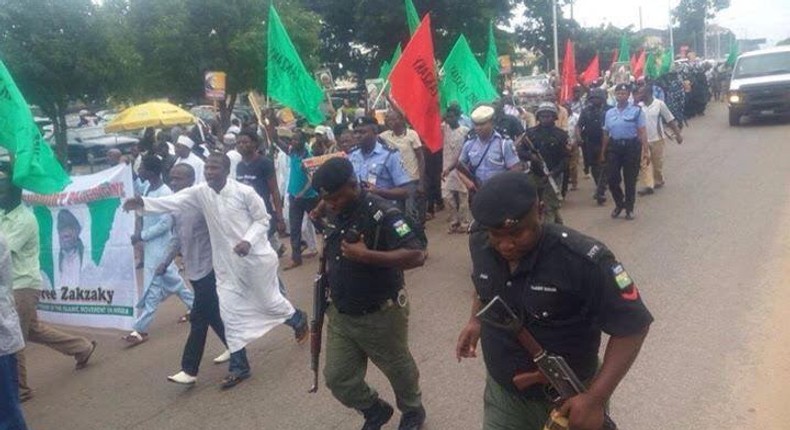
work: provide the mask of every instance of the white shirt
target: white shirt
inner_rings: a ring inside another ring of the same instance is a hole
[[[226,153],[231,163],[229,177],[232,178],[237,178],[236,170],[239,163],[242,159],[242,157],[240,153],[234,149],[232,149]]]
[[[645,105],[643,101],[639,104],[642,108],[645,116],[647,139],[649,143],[655,142],[663,139],[663,122],[669,123],[675,119],[671,112],[663,101],[654,98],[650,105]]]
[[[188,158],[177,158],[175,165],[182,164],[187,164],[191,166],[194,170],[195,174],[195,184],[199,184],[205,182],[204,172],[204,168],[205,162],[192,152],[190,152]]]
[[[229,178],[224,188],[218,193],[204,183],[185,189],[173,195],[157,198],[144,198],[144,213],[159,213],[193,211],[202,211],[206,221],[212,247],[212,260],[217,282],[217,291],[229,350],[234,353],[290,318],[295,311],[292,305],[281,293],[277,273],[279,260],[267,237],[270,217],[261,198],[253,188]],[[240,241],[248,241],[251,245],[249,254],[243,258],[232,251]]]
[[[413,129],[407,129],[404,135],[396,135],[391,129],[380,134],[380,136],[390,147],[399,150],[404,169],[412,180],[420,180],[420,175],[419,166],[416,151],[421,151],[422,144],[418,134]]]

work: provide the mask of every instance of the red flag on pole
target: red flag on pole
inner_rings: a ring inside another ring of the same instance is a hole
[[[435,67],[430,17],[427,13],[404,50],[400,59],[394,67],[389,78],[391,86],[391,98],[405,115],[407,120],[425,143],[427,147],[433,154],[442,148],[443,141],[441,129],[441,116],[439,108],[438,82]]]
[[[577,84],[577,80],[575,62],[573,43],[569,38],[566,43],[565,55],[563,61],[563,66],[560,97],[560,102],[563,103],[572,98],[573,93],[573,89]]]
[[[646,53],[643,48],[640,53],[632,70],[632,74],[637,78],[641,77],[644,73],[646,60]]]
[[[612,61],[611,59],[610,66],[618,61],[619,55],[619,51],[616,47],[613,52]]]
[[[599,56],[596,52],[595,56],[589,64],[587,68],[582,75],[582,80],[585,85],[589,85],[593,82],[600,77],[600,65]]]
[[[630,60],[631,74],[633,75],[634,72],[636,67],[636,63],[638,58],[637,54],[633,54],[635,55],[632,55]]]

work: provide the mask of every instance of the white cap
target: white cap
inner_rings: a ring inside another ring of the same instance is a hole
[[[84,116],[89,115],[89,111],[85,109],[83,109],[79,111],[79,116]]]
[[[328,133],[327,127],[322,125],[318,125],[320,126],[316,126],[314,130],[314,134],[319,135],[327,135]]]
[[[476,124],[482,124],[492,120],[495,114],[495,110],[492,106],[486,105],[481,105],[473,110],[471,116],[471,120]]]
[[[229,144],[236,143],[236,141],[237,137],[235,133],[226,133],[223,137],[223,141],[225,144]]]
[[[176,144],[178,144],[186,146],[190,149],[191,149],[195,146],[195,142],[192,139],[185,135],[182,135],[178,137]]]

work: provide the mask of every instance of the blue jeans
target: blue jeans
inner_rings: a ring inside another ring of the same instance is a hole
[[[250,376],[249,375],[251,371],[246,352],[246,347],[240,350],[232,353],[229,364],[229,372],[237,376],[242,377]],[[299,327],[306,323],[306,314],[297,308],[295,312],[290,318],[283,323],[295,330]]]
[[[18,377],[17,360],[15,354],[9,354],[0,357],[0,430],[28,430],[23,416],[19,398]]]
[[[155,312],[158,308],[159,304],[172,295],[177,295],[191,312],[194,300],[194,293],[188,289],[172,262],[164,275],[159,275],[155,276],[145,295],[142,305],[142,310],[137,320],[133,326],[134,330],[140,333],[148,333],[148,329],[153,320]]]

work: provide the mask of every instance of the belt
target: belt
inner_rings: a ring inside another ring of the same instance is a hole
[[[363,316],[386,310],[395,306],[405,307],[408,301],[406,293],[404,289],[398,291],[396,298],[392,299],[388,299],[382,302],[360,310],[346,311],[342,311],[338,308],[338,312],[350,316]]]
[[[628,139],[612,139],[611,142],[618,145],[626,145],[638,142],[638,138],[630,138]]]

